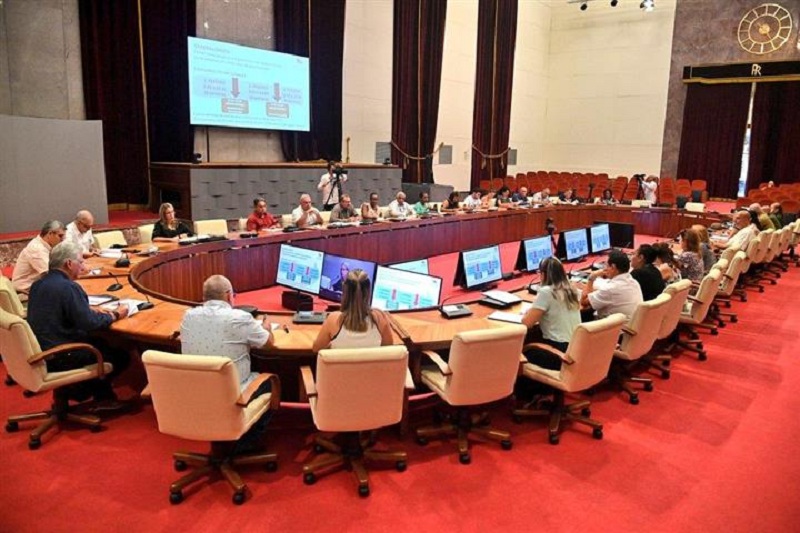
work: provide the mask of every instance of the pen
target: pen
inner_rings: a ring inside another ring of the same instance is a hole
[[[285,332],[286,333],[288,334],[289,333],[289,329],[287,325],[284,324],[282,327]]]

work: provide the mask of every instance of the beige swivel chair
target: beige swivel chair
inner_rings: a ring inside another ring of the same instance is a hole
[[[270,409],[277,409],[280,404],[280,384],[275,375],[261,374],[245,391],[240,393],[238,372],[232,360],[226,357],[177,354],[148,350],[142,356],[147,375],[151,397],[160,432],[188,440],[212,441],[210,454],[179,452],[173,454],[175,469],[182,472],[189,464],[198,468],[170,485],[170,503],[177,504],[183,500],[183,488],[202,478],[219,472],[234,489],[233,503],[242,504],[245,500],[247,487],[233,467],[240,465],[265,465],[270,472],[277,468],[277,454],[268,453],[233,455],[236,441]],[[271,380],[272,389],[270,393],[251,398],[258,386],[266,380]]]
[[[370,492],[369,479],[364,460],[393,462],[399,472],[406,470],[407,456],[405,452],[371,450],[374,439],[362,437],[364,432],[370,432],[399,422],[403,414],[405,388],[413,388],[408,366],[408,352],[404,345],[371,348],[320,350],[317,359],[315,380],[309,367],[302,367],[301,372],[315,425],[320,431],[341,433],[335,438],[316,437],[315,450],[320,453],[303,466],[305,484],[315,484],[319,472],[342,468],[351,469],[357,478],[359,495],[366,497]]]
[[[457,435],[459,459],[462,464],[469,464],[471,460],[468,439],[471,435],[500,442],[503,449],[511,449],[512,443],[509,432],[497,430],[486,425],[487,419],[485,413],[473,416],[468,408],[489,403],[511,396],[519,372],[523,343],[528,329],[520,325],[509,325],[504,327],[458,333],[453,339],[450,348],[449,360],[446,364],[438,354],[428,351],[423,352],[436,366],[422,368],[421,381],[449,405],[455,408],[455,412],[440,424],[417,429],[416,434],[418,443],[425,445],[430,438]]]
[[[714,335],[718,334],[717,325],[707,322],[707,313],[716,295],[722,274],[718,269],[712,269],[703,279],[697,292],[694,296],[688,296],[688,308],[683,311],[679,319],[679,330],[687,333],[690,341],[699,341],[698,328],[707,329]],[[697,353],[699,361],[704,361],[708,358],[701,342],[687,342],[681,339],[676,343],[683,348]]]
[[[53,403],[48,411],[12,416],[7,419],[6,430],[10,432],[18,431],[20,422],[35,420],[45,420],[30,434],[28,446],[32,450],[38,449],[41,445],[42,436],[52,428],[68,422],[86,425],[94,432],[101,430],[100,419],[94,416],[76,414],[70,409],[67,396],[61,388],[65,386],[93,379],[99,379],[114,369],[110,363],[104,363],[100,352],[90,345],[79,343],[70,343],[42,352],[39,343],[25,320],[0,308],[0,345],[3,351],[3,358],[9,375],[22,387],[33,392],[53,391]],[[91,353],[97,357],[97,363],[76,369],[58,372],[47,372],[45,358],[55,355],[76,350],[84,350]]]
[[[733,246],[723,249],[719,257],[726,260],[730,263],[734,256],[740,249],[736,246]]]
[[[194,221],[193,228],[196,235],[226,235],[228,232],[228,228],[227,221],[223,219],[212,219],[210,220],[202,220]]]
[[[18,294],[14,288],[10,279],[0,274],[0,308],[11,314],[25,318],[27,313],[25,306],[21,301]],[[15,382],[8,372],[5,381],[6,385],[13,386]],[[26,396],[31,396],[35,394],[29,391],[25,391]],[[0,356],[2,356],[2,346],[0,346]]]
[[[763,293],[765,289],[760,282],[765,280],[762,272],[765,258],[768,252],[771,241],[773,230],[767,230],[761,232],[751,240],[748,250],[749,267],[744,278],[744,284],[745,288],[753,288]],[[750,249],[754,241],[757,245]]]
[[[582,401],[571,404],[565,404],[565,394],[580,392],[591,388],[606,379],[622,326],[626,323],[625,315],[618,313],[599,320],[580,324],[572,335],[567,352],[563,353],[546,345],[533,345],[544,347],[562,358],[561,370],[548,370],[531,363],[525,363],[522,368],[523,376],[551,387],[555,393],[552,405],[547,408],[538,408],[534,405],[512,411],[514,420],[520,422],[524,416],[549,416],[549,443],[558,445],[565,421],[573,421],[593,427],[593,438],[603,439],[603,425],[599,421],[589,418],[591,414],[589,401]]]
[[[287,228],[293,225],[292,216],[291,214],[283,214],[281,215],[280,216],[281,222],[281,226],[285,228]]]
[[[631,383],[643,383],[645,391],[652,391],[653,386],[651,378],[631,375],[631,368],[650,351],[658,337],[663,320],[672,298],[669,294],[662,293],[654,299],[640,303],[637,307],[628,323],[622,328],[622,334],[619,346],[614,352],[610,375],[613,382],[628,394],[630,403],[635,405],[639,403],[638,392],[632,388]]]
[[[323,224],[327,225],[330,221],[331,211],[320,211],[320,213],[322,220],[322,224]]]
[[[746,297],[743,290],[737,288],[737,284],[743,268],[746,257],[745,252],[739,251],[733,257],[726,270],[723,274],[715,297],[712,311],[716,317],[728,317],[730,321],[734,323],[738,321],[737,314],[730,312],[722,311],[720,307],[722,304],[727,308],[731,308],[731,299],[734,294],[738,295],[743,301]]]
[[[154,224],[147,224],[139,226],[140,244],[148,244],[152,243],[152,236],[154,228]]]
[[[678,338],[677,328],[686,303],[693,285],[690,280],[684,279],[670,284],[665,288],[664,293],[670,295],[670,299],[660,325],[655,346],[650,355],[646,356],[646,360],[650,367],[659,370],[662,379],[670,379],[671,352],[675,349]]]
[[[120,246],[127,246],[127,242],[122,231],[116,230],[112,230],[99,233],[94,233],[94,240],[97,247],[101,249],[108,249],[115,245]]]

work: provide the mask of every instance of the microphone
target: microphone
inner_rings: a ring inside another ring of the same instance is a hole
[[[129,267],[130,265],[130,260],[127,253],[123,253],[123,256],[118,259],[115,263],[115,267],[122,268]]]
[[[137,307],[139,311],[148,310],[146,309],[151,309],[155,306],[154,305],[149,299],[148,295],[145,292],[144,296],[146,300],[146,302],[139,303]]]
[[[115,274],[111,273],[111,274],[115,281],[116,282],[112,284],[105,290],[112,292],[122,290],[123,286],[119,281],[118,277]]]

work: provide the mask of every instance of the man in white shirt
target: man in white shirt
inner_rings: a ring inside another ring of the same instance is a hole
[[[389,211],[389,216],[392,218],[410,218],[415,216],[415,214],[412,206],[406,202],[406,194],[400,190],[396,195],[396,199],[390,203],[388,207]]]
[[[480,189],[473,189],[468,197],[467,196],[463,202],[464,209],[469,210],[473,210],[478,209],[482,206],[481,194],[482,194]]]
[[[39,235],[29,242],[19,255],[15,264],[12,275],[12,285],[17,292],[24,294],[28,293],[32,284],[43,274],[49,271],[49,260],[52,247],[64,240],[66,233],[61,222],[53,220],[45,223],[41,230]]]
[[[535,193],[531,199],[531,203],[536,204],[546,204],[544,205],[550,204],[550,192],[549,188],[544,188],[542,191]]]
[[[309,194],[302,194],[300,198],[300,205],[292,211],[292,223],[301,228],[321,224],[323,221],[322,217],[318,210],[312,206],[311,198]]]
[[[658,186],[658,177],[651,175],[644,179],[643,179],[641,183],[642,189],[644,195],[644,199],[652,205],[657,205],[657,197],[656,193]]]
[[[97,250],[95,246],[92,230],[94,223],[93,215],[87,210],[81,210],[76,215],[73,221],[68,224],[66,228],[66,240],[72,242],[78,246],[84,258],[87,258],[96,255]]]
[[[630,275],[630,261],[625,253],[618,251],[612,251],[606,260],[607,265],[605,269],[592,272],[583,291],[581,300],[583,305],[588,305],[595,311],[598,319],[603,318],[615,313],[623,313],[629,320],[638,305],[643,302],[641,287],[637,281]],[[599,288],[595,288],[595,280],[601,276],[609,280]]]
[[[749,211],[743,210],[737,212],[734,216],[733,223],[735,232],[727,241],[719,242],[715,240],[711,241],[712,246],[717,249],[734,248],[741,250],[746,250],[751,240],[758,234],[758,230],[755,225],[751,223],[751,217]]]
[[[341,185],[347,181],[347,174],[341,173],[341,167],[331,160],[328,164],[327,173],[322,175],[316,189],[321,192],[321,203],[324,211],[330,211],[339,201],[339,196]],[[336,178],[338,172],[338,183]]]

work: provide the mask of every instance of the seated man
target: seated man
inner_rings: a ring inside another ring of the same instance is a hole
[[[361,205],[361,216],[363,220],[376,221],[382,217],[379,200],[379,195],[375,192],[371,192],[369,198],[369,202],[366,202]]]
[[[253,200],[253,211],[246,220],[246,230],[250,232],[256,232],[279,226],[279,222],[267,212],[267,205],[264,198],[258,197]]]
[[[629,320],[636,308],[643,300],[641,286],[630,274],[630,261],[625,253],[618,251],[612,251],[606,261],[607,265],[605,269],[592,272],[582,293],[581,301],[583,306],[589,306],[596,314],[597,318],[603,318],[615,313],[623,313]],[[595,280],[601,276],[607,280],[600,288],[595,288]]]
[[[758,229],[751,222],[751,217],[749,212],[745,210],[741,210],[734,215],[733,222],[733,233],[727,241],[722,242],[712,241],[712,246],[717,249],[734,248],[745,251],[749,243],[758,233]]]
[[[222,275],[211,275],[203,284],[203,306],[189,309],[185,314],[181,326],[181,350],[183,354],[225,356],[233,361],[238,371],[240,390],[244,392],[259,374],[252,372],[249,349],[253,347],[259,348],[272,346],[274,341],[267,317],[260,321],[255,319],[250,313],[233,308],[234,292],[230,281]],[[240,439],[237,446],[237,452],[248,451],[260,448],[271,411],[267,411],[266,415],[253,425]],[[267,381],[257,388],[251,399],[272,391],[272,381]]]
[[[482,192],[480,189],[473,189],[470,194],[463,202],[463,209],[472,211],[470,210],[480,209],[482,204],[481,198]]]
[[[770,205],[769,217],[772,222],[775,229],[781,229],[784,227],[782,206],[779,202],[775,202]]]
[[[631,261],[633,269],[630,273],[633,278],[639,283],[644,301],[649,301],[654,299],[664,291],[666,283],[657,267],[653,264],[657,257],[657,251],[651,246],[647,244],[642,244],[637,250]]]
[[[534,194],[531,200],[531,203],[536,204],[542,204],[546,205],[550,204],[550,192],[549,188],[544,188],[543,190]]]
[[[309,194],[302,194],[300,198],[300,205],[292,211],[292,223],[302,228],[321,224],[323,220],[321,215],[318,210],[313,207],[311,202],[311,198]]]
[[[522,186],[512,195],[511,200],[519,205],[525,205],[529,204],[528,191],[527,187]]]
[[[50,255],[48,272],[31,287],[27,319],[42,349],[47,350],[67,343],[89,343],[102,352],[104,361],[113,364],[113,371],[100,379],[73,385],[68,393],[74,400],[83,401],[92,395],[98,403],[97,410],[114,410],[124,407],[117,400],[110,382],[128,366],[129,358],[125,351],[111,348],[105,341],[96,337],[89,337],[90,332],[107,328],[110,324],[127,316],[129,311],[126,305],[120,305],[116,310],[108,312],[90,307],[87,295],[75,280],[82,272],[84,259],[80,250],[74,243],[66,241],[55,246]],[[82,350],[76,350],[46,359],[48,372],[65,371],[97,363],[95,356]]]
[[[414,212],[418,215],[426,215],[430,213],[430,209],[428,205],[429,201],[429,193],[424,191],[419,193],[419,200],[413,207]]]
[[[59,221],[52,220],[45,223],[41,230],[39,235],[29,242],[18,257],[12,273],[12,285],[17,292],[27,294],[32,284],[42,275],[48,271],[48,266],[51,249],[65,239],[65,229]]]
[[[766,230],[770,229],[775,230],[774,224],[767,213],[765,213],[759,203],[754,203],[750,205],[749,210],[757,214],[758,221],[761,226],[761,230]]]
[[[352,222],[358,220],[358,215],[356,211],[352,206],[351,199],[349,194],[343,193],[340,198],[338,203],[333,208],[331,212],[330,219],[331,222]]]
[[[76,215],[74,220],[67,225],[66,230],[66,239],[78,245],[85,259],[97,254],[98,250],[95,245],[92,230],[94,222],[93,215],[87,210],[81,210]]]
[[[396,199],[390,203],[388,207],[389,211],[389,216],[392,218],[408,218],[414,216],[414,211],[411,205],[406,202],[406,194],[400,190],[396,195]]]

